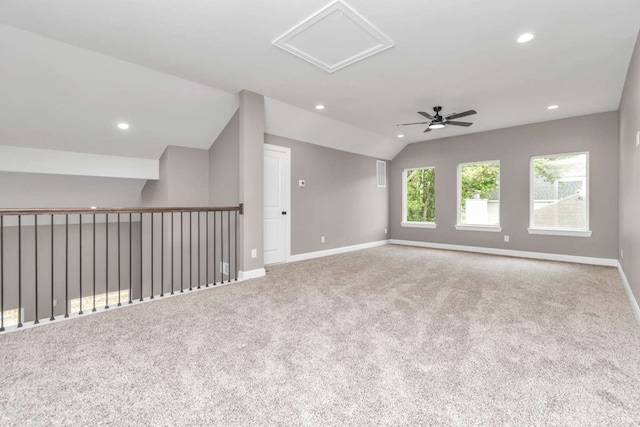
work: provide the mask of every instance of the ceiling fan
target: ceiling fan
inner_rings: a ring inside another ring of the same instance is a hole
[[[460,118],[472,115],[478,113],[474,110],[470,110],[460,113],[455,113],[445,116],[439,115],[442,108],[440,105],[433,108],[435,115],[428,114],[428,113],[419,111],[418,113],[431,121],[426,122],[422,122],[399,124],[396,126],[404,126],[422,124],[428,124],[428,126],[423,132],[429,132],[434,129],[441,129],[449,125],[468,127],[474,123],[469,122],[451,121],[454,119]]]

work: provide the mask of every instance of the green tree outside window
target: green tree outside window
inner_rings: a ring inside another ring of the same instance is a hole
[[[435,168],[428,168],[424,169],[406,170],[406,184],[407,204],[406,208],[407,216],[406,220],[409,222],[435,222]]]

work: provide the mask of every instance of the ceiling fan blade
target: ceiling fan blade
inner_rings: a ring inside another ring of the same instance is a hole
[[[468,127],[472,125],[473,123],[468,122],[450,121],[448,121],[444,122],[448,125],[461,126]]]
[[[447,119],[454,119],[464,117],[478,113],[474,110],[470,110],[465,112],[459,113],[455,113],[450,115],[445,118]]]
[[[417,113],[429,119],[432,119],[435,118],[431,115],[425,112],[418,111],[420,112]]]
[[[401,124],[397,124],[397,126],[405,126],[410,125],[423,124],[427,124],[431,122],[417,122],[415,123],[409,123]]]
[[[430,132],[431,130],[430,126],[429,128],[428,126],[424,131],[424,133]]]

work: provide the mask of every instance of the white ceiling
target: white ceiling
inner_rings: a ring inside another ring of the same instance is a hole
[[[156,159],[160,157],[167,145],[187,146],[208,149],[239,106],[237,95],[146,68],[0,24],[0,145]],[[116,126],[120,120],[132,124],[128,131],[121,131]]]
[[[348,0],[349,5],[395,41],[395,47],[330,74],[270,44],[273,40],[330,2],[326,0],[231,0],[178,2],[171,0],[58,0],[50,3],[37,0],[3,0],[0,4],[0,22],[234,94],[244,88],[310,111],[317,102],[327,106],[322,114],[379,135],[393,145],[398,123],[422,120],[415,112],[443,104],[445,112],[478,110],[471,128],[450,128],[423,135],[421,127],[403,128],[405,143],[617,109],[631,53],[639,28],[640,0],[608,0],[604,2],[577,0],[473,0],[372,2],[365,0]],[[204,134],[218,128],[208,121],[222,120],[223,113],[211,118],[225,94],[190,83],[158,74],[156,78],[124,79],[138,69],[123,63],[104,74],[94,63],[77,62],[78,74],[70,77],[55,100],[37,99],[47,81],[33,81],[33,93],[27,94],[35,111],[11,111],[4,96],[0,103],[0,117],[12,116],[0,123],[0,138],[20,138],[20,132],[28,132],[39,112],[55,110],[71,102],[91,106],[74,120],[96,139],[114,131],[102,116],[127,115],[127,107],[151,111],[162,110],[164,120],[140,118],[145,135],[140,148],[128,147],[129,156],[150,157],[142,153],[161,140],[163,144],[205,145]],[[39,57],[20,58],[21,47],[5,41],[6,29],[0,36],[2,91],[10,88],[6,79],[22,79],[20,67],[31,61],[56,72],[55,63],[71,60],[53,48],[42,47]],[[76,152],[81,141],[64,141],[54,136],[64,128],[29,136],[52,141]],[[525,30],[537,35],[529,44],[519,45],[514,39]],[[55,113],[45,129],[64,123],[64,111]],[[559,103],[560,109],[548,112],[546,105]],[[108,140],[125,150],[126,141],[114,141]],[[202,97],[200,108],[193,108],[197,96]],[[179,102],[189,97],[187,111]],[[95,104],[103,98],[107,107]],[[87,73],[100,78],[87,79]],[[74,96],[66,100],[65,92]]]

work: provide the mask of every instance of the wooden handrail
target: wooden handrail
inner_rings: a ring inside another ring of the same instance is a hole
[[[96,207],[95,209],[91,208],[27,208],[23,209],[15,208],[0,208],[0,216],[11,215],[57,215],[80,214],[110,214],[149,213],[172,212],[199,212],[236,211],[240,214],[244,213],[243,203],[238,206],[224,207],[153,207],[131,208],[104,208]]]

